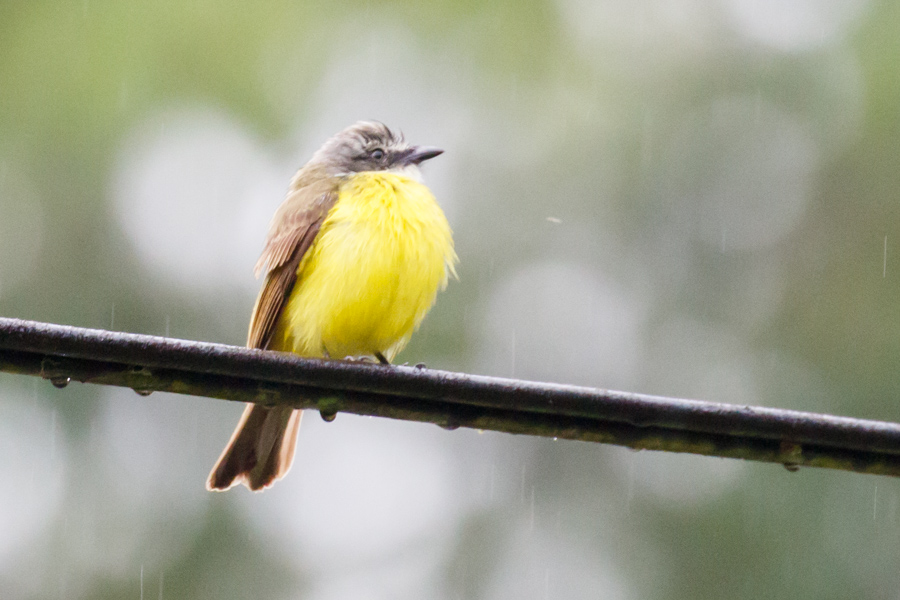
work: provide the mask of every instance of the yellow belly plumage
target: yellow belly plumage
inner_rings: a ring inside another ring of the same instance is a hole
[[[278,321],[270,348],[312,357],[372,356],[381,352],[389,361],[404,347],[434,302],[437,292],[445,286],[457,260],[447,220],[428,188],[414,179],[397,173],[379,171],[358,173],[347,179],[338,190],[338,199],[323,222],[315,241],[298,267],[297,282]]]

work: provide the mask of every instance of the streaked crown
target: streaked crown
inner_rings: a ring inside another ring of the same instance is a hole
[[[396,134],[383,123],[371,121],[360,121],[338,133],[327,141],[313,156],[309,164],[315,164],[324,166],[335,175],[368,171],[393,170],[405,170],[442,153],[443,150],[431,147],[412,146],[406,142],[402,134]]]

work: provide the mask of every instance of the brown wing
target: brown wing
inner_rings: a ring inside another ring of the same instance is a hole
[[[311,246],[328,212],[337,200],[337,178],[318,178],[308,183],[309,177],[303,177],[302,170],[292,183],[292,190],[274,215],[263,252],[256,266],[256,274],[266,270],[266,277],[256,302],[251,319],[248,336],[247,347],[265,349],[269,344],[278,317],[295,284],[299,265],[303,257]]]

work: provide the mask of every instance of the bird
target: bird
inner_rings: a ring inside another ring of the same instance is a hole
[[[289,352],[311,358],[368,360],[388,365],[405,346],[451,278],[456,278],[457,256],[449,223],[431,191],[422,182],[420,164],[443,153],[439,148],[407,144],[403,135],[376,121],[359,121],[329,138],[292,179],[287,196],[274,215],[254,274],[266,274],[252,312],[247,341],[248,348]],[[221,492],[241,483],[253,492],[265,490],[287,474],[293,462],[302,411],[288,407],[249,403],[207,481],[207,489]]]

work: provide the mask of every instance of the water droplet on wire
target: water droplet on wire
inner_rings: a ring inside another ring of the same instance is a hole
[[[50,378],[50,380],[53,386],[59,389],[65,388],[70,382],[71,378],[67,376],[59,376]]]

